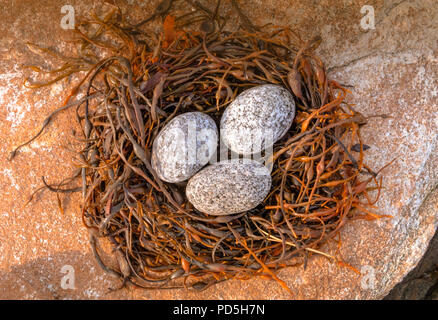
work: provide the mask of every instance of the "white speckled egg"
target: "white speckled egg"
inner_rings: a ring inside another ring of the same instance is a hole
[[[291,126],[295,115],[295,103],[292,94],[286,89],[278,85],[267,84],[249,88],[236,97],[234,101],[229,105],[223,114],[220,126],[221,134],[221,138],[226,146],[234,152],[245,155],[257,153],[272,146],[275,142],[284,136]]]
[[[226,215],[244,212],[254,208],[261,203],[268,194],[271,186],[271,178],[269,170],[262,164],[253,160],[245,159],[235,159],[216,163],[205,168],[192,177],[189,181],[186,188],[186,196],[196,209],[204,213],[212,215]]]
[[[217,127],[213,119],[209,116],[200,112],[189,112],[180,115],[171,120],[160,132],[153,143],[151,164],[153,168],[161,179],[167,182],[176,183],[187,180],[208,163],[210,159],[216,152],[218,140],[218,132]]]

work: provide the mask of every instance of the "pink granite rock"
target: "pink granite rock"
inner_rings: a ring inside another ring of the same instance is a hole
[[[51,183],[72,173],[72,149],[79,148],[79,144],[70,138],[71,129],[79,129],[73,122],[74,109],[60,114],[39,139],[21,151],[13,162],[7,161],[7,155],[18,143],[27,139],[38,130],[46,115],[56,108],[68,94],[67,80],[49,88],[34,90],[23,88],[22,79],[31,72],[22,65],[37,64],[49,68],[51,59],[38,56],[26,49],[25,42],[33,42],[68,53],[72,49],[62,41],[71,38],[71,32],[61,29],[60,22],[63,16],[59,1],[50,0],[41,2],[6,1],[0,9],[0,120],[0,185],[2,192],[0,207],[0,298],[106,299],[128,299],[381,299],[420,261],[437,227],[438,202],[435,189],[438,181],[438,153],[437,147],[438,125],[438,11],[434,0],[390,1],[371,0],[366,2],[325,0],[316,2],[281,0],[245,0],[239,1],[253,22],[260,25],[271,22],[277,25],[290,25],[304,40],[321,33],[323,40],[318,52],[329,68],[331,78],[353,87],[350,101],[365,116],[391,114],[392,118],[371,117],[361,136],[372,148],[367,151],[366,162],[378,169],[396,157],[394,164],[383,171],[385,189],[375,211],[394,217],[373,222],[360,221],[347,225],[341,232],[342,246],[340,252],[344,260],[360,271],[359,275],[346,268],[341,268],[320,257],[312,256],[305,271],[302,267],[284,269],[278,274],[294,292],[292,297],[273,281],[259,279],[226,282],[199,293],[181,290],[157,292],[138,290],[124,290],[108,293],[108,287],[117,287],[119,283],[103,273],[95,262],[88,244],[88,236],[80,217],[80,198],[78,194],[64,198],[65,214],[59,213],[54,194],[43,193],[25,207],[29,195],[41,185],[41,175]],[[152,10],[157,1],[117,1],[123,10],[128,10],[130,18],[138,22]],[[374,7],[375,29],[365,29],[360,25],[368,11],[361,10],[364,4]],[[101,1],[69,1],[78,14],[86,13]],[[230,13],[230,25],[235,24],[235,16]],[[333,252],[335,248],[328,244],[324,249]]]

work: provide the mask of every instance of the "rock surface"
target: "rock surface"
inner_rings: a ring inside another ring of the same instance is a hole
[[[160,132],[154,141],[151,160],[153,168],[162,180],[172,183],[176,183],[184,181],[191,177],[209,162],[210,158],[215,154],[219,137],[217,128],[213,119],[206,114],[199,112],[189,112],[180,115],[172,119]]]
[[[370,118],[368,125],[363,128],[362,137],[371,148],[366,154],[366,162],[378,169],[396,157],[396,162],[382,172],[384,191],[375,211],[395,217],[374,222],[358,221],[347,226],[341,233],[342,244],[340,252],[344,260],[360,270],[359,275],[346,268],[341,268],[321,257],[311,256],[305,270],[301,267],[284,269],[278,274],[293,291],[292,297],[273,281],[260,278],[246,281],[228,281],[199,293],[185,290],[167,291],[122,290],[109,292],[107,288],[116,288],[121,284],[104,273],[95,261],[88,243],[88,235],[80,220],[81,196],[76,194],[63,197],[64,214],[60,214],[55,195],[48,193],[38,194],[35,200],[25,206],[30,194],[42,185],[41,176],[45,176],[48,182],[55,182],[73,172],[72,150],[81,146],[70,137],[71,129],[80,130],[73,122],[74,110],[59,114],[41,137],[23,150],[12,163],[6,160],[12,148],[36,132],[46,116],[57,107],[68,94],[66,81],[49,88],[32,90],[22,87],[22,78],[30,74],[22,65],[36,64],[54,68],[50,58],[39,57],[25,48],[25,42],[32,42],[70,54],[71,48],[62,41],[71,39],[71,32],[62,29],[59,22],[63,16],[60,1],[48,0],[43,2],[4,1],[0,10],[0,127],[0,188],[3,192],[0,207],[0,298],[7,299],[315,299],[381,299],[415,267],[425,252],[438,224],[438,150],[437,146],[438,126],[438,9],[434,0],[388,1],[379,0],[353,1],[244,0],[239,1],[253,23],[263,25],[269,22],[279,25],[290,25],[304,40],[321,33],[323,41],[317,52],[328,67],[332,79],[352,86],[349,101],[366,116],[389,113],[393,118]],[[121,1],[116,2],[135,21],[141,21],[159,1]],[[375,29],[363,29],[360,23],[364,16],[360,9],[365,5],[373,6],[375,14]],[[100,1],[85,1],[71,0],[78,16],[102,5]],[[65,286],[65,276],[71,276],[75,280],[72,286]],[[236,25],[235,15],[228,13],[231,25]],[[323,248],[333,253],[337,249],[334,244]]]
[[[423,299],[432,300],[438,300],[438,231],[431,241],[425,254],[418,264],[403,280],[403,281],[396,285],[385,298],[385,300],[425,300]]]
[[[244,91],[239,95],[235,99],[227,108],[222,116],[220,128],[221,138],[226,146],[234,152],[239,154],[248,155],[257,153],[272,146],[278,140],[288,131],[292,124],[295,114],[295,103],[292,94],[286,89],[278,85],[266,84],[250,88]]]
[[[226,215],[244,212],[253,209],[262,202],[269,192],[271,185],[271,179],[270,172],[264,165],[249,159],[234,159],[234,160],[218,162],[203,169],[189,180],[186,189],[186,194],[188,199],[194,206],[198,210],[204,213],[215,215]]]

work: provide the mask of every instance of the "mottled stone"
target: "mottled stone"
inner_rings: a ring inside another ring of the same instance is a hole
[[[221,133],[221,138],[227,147],[239,154],[247,155],[257,153],[265,149],[270,147],[288,131],[292,124],[295,114],[295,103],[292,94],[286,89],[278,85],[266,84],[250,88],[246,90],[236,97],[234,101],[228,106],[222,116],[220,127]]]
[[[220,162],[212,165],[202,170],[190,179],[186,188],[186,194],[189,201],[193,204],[195,208],[202,212],[213,215],[225,215],[243,212],[252,209],[262,202],[267,195],[271,186],[271,178],[269,170],[263,165],[253,160],[245,159],[234,159]]]
[[[187,180],[207,164],[216,150],[218,141],[218,133],[216,125],[213,119],[209,116],[200,112],[189,112],[180,115],[171,120],[160,132],[154,141],[152,153],[152,166],[162,180],[172,183],[177,183]]]

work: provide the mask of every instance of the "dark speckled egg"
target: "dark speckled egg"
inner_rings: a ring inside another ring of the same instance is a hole
[[[261,203],[268,194],[271,186],[271,180],[270,171],[262,164],[253,160],[247,159],[235,159],[233,160],[222,161],[209,166],[200,171],[189,180],[186,189],[186,196],[196,209],[204,213],[212,215],[226,215],[244,212],[254,208]]]
[[[295,103],[292,94],[286,89],[279,85],[265,84],[247,89],[235,98],[222,115],[220,127],[221,133],[221,138],[225,145],[234,152],[245,155],[257,153],[270,147],[277,141],[284,136],[291,126],[295,115]]]
[[[176,183],[187,180],[203,167],[207,164],[216,151],[218,140],[218,134],[217,127],[213,119],[209,116],[200,112],[189,112],[180,115],[171,120],[160,132],[154,141],[153,145],[151,162],[153,168],[161,179],[167,182]]]

